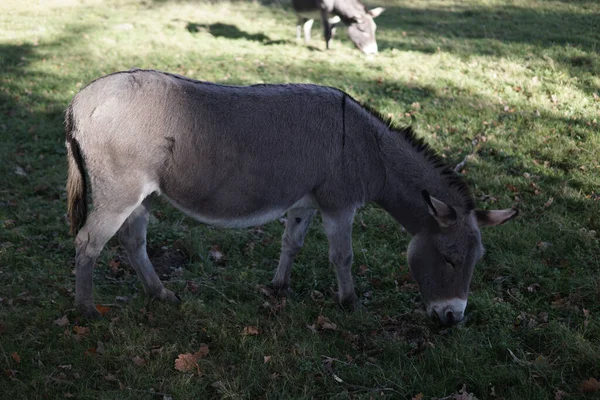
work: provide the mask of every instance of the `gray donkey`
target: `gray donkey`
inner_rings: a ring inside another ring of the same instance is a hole
[[[393,216],[413,237],[408,248],[408,261],[430,315],[435,312],[444,324],[462,320],[474,266],[484,253],[478,226],[500,224],[518,215],[516,210],[477,211],[465,183],[440,161],[423,142],[415,138],[410,128],[396,129],[345,93],[333,88],[307,84],[262,85],[243,87],[207,83],[153,70],[133,70],[111,74],[93,81],[76,95],[66,111],[66,144],[68,152],[68,211],[72,232],[76,234],[76,308],[88,317],[100,317],[93,302],[92,279],[94,264],[105,244],[116,232],[148,295],[176,302],[179,298],[161,284],[146,253],[146,234],[150,207],[149,194],[160,193],[180,210],[202,222],[216,226],[238,228],[267,223],[287,213],[287,225],[283,234],[281,256],[272,284],[279,292],[288,290],[292,265],[316,211],[320,211],[329,246],[329,258],[336,270],[340,302],[352,306],[356,300],[352,277],[352,222],[357,209],[372,200]],[[84,164],[89,177],[94,209],[87,215],[87,185]]]
[[[320,15],[323,27],[325,40],[327,50],[330,46],[330,41],[335,31],[335,27],[337,23],[342,22],[348,26],[348,35],[357,48],[366,54],[373,54],[378,52],[378,48],[375,36],[376,26],[374,19],[384,11],[384,8],[379,7],[371,10],[367,10],[360,0],[292,0],[292,5],[297,14],[298,19],[297,26],[297,39],[300,39],[301,31],[301,26],[304,31],[304,36],[306,44],[310,41],[312,25],[317,14]],[[328,17],[332,13],[334,17]]]

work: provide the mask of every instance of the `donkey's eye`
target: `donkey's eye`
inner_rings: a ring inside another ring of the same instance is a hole
[[[453,268],[455,268],[455,266],[454,262],[452,262],[449,258],[445,257],[443,257],[446,264]]]

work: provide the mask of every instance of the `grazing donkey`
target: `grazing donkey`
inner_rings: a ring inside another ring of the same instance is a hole
[[[117,233],[148,295],[165,300],[178,301],[176,294],[162,286],[145,251],[151,193],[160,193],[176,207],[200,221],[217,226],[239,228],[267,223],[287,213],[288,222],[283,235],[281,255],[272,285],[280,291],[288,290],[292,265],[316,211],[320,211],[329,246],[329,258],[336,270],[340,302],[352,306],[356,299],[351,273],[352,253],[351,233],[355,210],[371,200],[380,205],[414,236],[408,248],[408,261],[430,315],[435,312],[444,323],[462,320],[474,266],[484,253],[478,225],[498,225],[516,216],[517,210],[477,211],[464,182],[449,169],[407,128],[397,130],[342,91],[333,88],[307,84],[259,85],[242,87],[213,84],[153,70],[132,70],[111,74],[93,81],[76,95],[66,111],[66,144],[68,152],[68,213],[76,246],[76,307],[86,316],[99,317],[91,294],[94,262],[109,239]],[[94,209],[87,215],[87,187],[84,164],[89,176]]]
[[[329,49],[331,39],[335,31],[335,25],[341,21],[348,26],[348,35],[357,48],[367,54],[373,54],[378,52],[378,48],[375,37],[376,26],[374,19],[384,11],[384,8],[379,7],[371,10],[367,10],[360,0],[292,0],[293,7],[297,14],[297,38],[299,41],[301,34],[301,26],[304,31],[305,42],[309,43],[311,35],[310,33],[316,14],[320,14],[321,20],[323,25],[326,48]],[[331,19],[328,14],[335,14]]]

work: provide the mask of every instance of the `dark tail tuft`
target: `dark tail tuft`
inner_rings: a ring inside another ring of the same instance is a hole
[[[76,129],[73,114],[72,105],[69,105],[65,117],[66,141],[68,164],[67,193],[68,205],[68,215],[70,223],[70,233],[75,235],[84,224],[86,220],[88,211],[87,202],[87,183],[84,168],[84,164],[80,149],[79,143],[75,140],[73,134]]]

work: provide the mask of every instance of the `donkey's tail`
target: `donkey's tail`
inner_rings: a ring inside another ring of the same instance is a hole
[[[87,202],[87,186],[86,177],[84,169],[84,163],[79,144],[76,140],[73,135],[76,129],[73,115],[72,104],[70,104],[66,111],[65,119],[66,141],[68,164],[67,192],[68,206],[68,216],[70,223],[70,234],[76,234],[86,221],[88,209]]]

